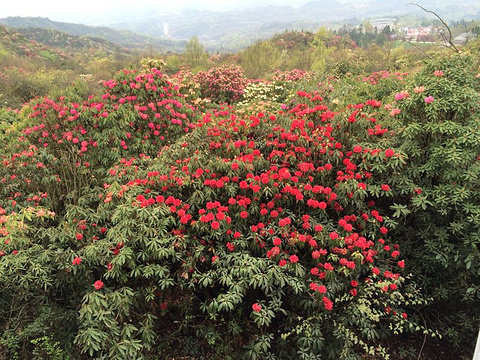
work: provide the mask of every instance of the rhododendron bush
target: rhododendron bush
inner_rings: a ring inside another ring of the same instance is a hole
[[[156,70],[124,71],[104,84],[105,94],[74,103],[69,98],[36,100],[14,115],[19,121],[1,134],[9,152],[2,157],[0,201],[0,298],[6,310],[0,310],[0,349],[10,356],[31,352],[32,340],[53,334],[45,342],[75,358],[231,358],[233,354],[250,359],[288,359],[388,357],[389,352],[401,357],[398,334],[417,331],[436,337],[437,332],[417,324],[417,310],[428,304],[412,277],[408,258],[403,257],[400,217],[417,212],[418,178],[400,179],[416,160],[409,148],[398,141],[399,121],[410,111],[437,105],[443,94],[432,91],[417,96],[434,96],[434,102],[420,101],[408,108],[409,97],[397,97],[394,92],[409,91],[403,77],[388,78],[381,88],[392,87],[395,91],[381,98],[367,97],[358,102],[335,101],[348,83],[321,82],[313,88],[283,94],[285,104],[270,103],[263,113],[254,107],[234,106],[245,86],[236,70],[222,69],[196,75],[196,79],[215,103],[198,110],[180,88]],[[235,73],[234,92],[221,93],[222,87],[204,87],[211,75],[221,80],[224,72]],[[360,91],[352,97],[358,101],[368,85],[360,78]]]

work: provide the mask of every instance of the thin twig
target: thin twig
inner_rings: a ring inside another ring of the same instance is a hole
[[[420,360],[421,358],[422,352],[426,342],[427,333],[426,335],[425,333],[422,345],[420,349],[420,351],[418,355],[417,360]]]
[[[419,46],[414,43],[410,41],[405,38],[402,38],[403,41],[405,41],[419,50],[427,57],[431,60],[433,60],[433,57],[431,56]]]

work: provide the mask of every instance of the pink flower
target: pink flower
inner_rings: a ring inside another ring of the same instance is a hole
[[[429,96],[424,98],[425,103],[433,103],[435,99],[434,98],[433,96]]]
[[[256,303],[255,303],[252,305],[252,309],[256,312],[260,312],[262,308],[260,304]]]
[[[293,263],[297,263],[299,259],[297,255],[291,255],[290,258],[290,262]]]
[[[423,86],[418,86],[414,88],[414,92],[417,93],[421,93],[425,91],[425,87]]]
[[[390,113],[391,116],[393,116],[397,115],[401,113],[401,109],[397,108],[393,108],[391,112]]]
[[[396,93],[395,96],[395,100],[400,101],[398,100],[402,100],[405,96],[405,94],[403,93]]]
[[[75,265],[79,265],[81,263],[82,259],[80,257],[76,257],[72,260],[72,264]]]
[[[438,77],[442,77],[444,74],[444,72],[440,70],[435,70],[434,73],[434,75]]]
[[[96,280],[98,281],[95,281],[93,285],[96,291],[97,289],[97,291],[103,288],[104,284],[101,280]]]

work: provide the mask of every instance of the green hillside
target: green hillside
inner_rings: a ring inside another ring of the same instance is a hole
[[[180,50],[184,43],[167,38],[163,38],[158,36],[137,34],[133,32],[125,30],[119,30],[106,27],[96,26],[89,26],[81,24],[53,21],[47,18],[39,17],[9,17],[0,19],[0,23],[15,28],[40,28],[60,31],[71,35],[89,37],[96,39],[103,39],[120,46],[132,49],[139,49],[152,48],[156,50],[173,51]]]

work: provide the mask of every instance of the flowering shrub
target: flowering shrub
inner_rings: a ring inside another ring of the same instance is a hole
[[[274,82],[252,82],[248,84],[244,90],[242,103],[239,104],[248,104],[263,101],[280,102],[284,100],[287,94],[285,87],[280,83]]]
[[[399,111],[395,142],[409,156],[406,166],[398,176],[393,177],[391,181],[396,203],[391,205],[395,216],[402,220],[397,235],[408,255],[408,267],[420,284],[435,301],[426,311],[441,316],[441,320],[430,325],[441,329],[446,338],[464,351],[467,339],[478,329],[480,316],[476,304],[480,298],[480,290],[476,284],[480,283],[479,230],[478,218],[480,201],[478,187],[478,179],[480,175],[480,145],[479,138],[480,84],[475,76],[474,59],[458,55],[430,62],[406,82],[405,89],[410,95],[397,102]],[[474,339],[471,340],[469,354],[473,353]]]
[[[359,352],[386,352],[373,344],[380,335],[378,324],[384,323],[401,332],[408,319],[401,300],[405,295],[415,302],[415,293],[403,289],[401,271],[404,265],[398,246],[387,241],[390,224],[375,208],[371,196],[387,196],[389,189],[377,190],[368,167],[387,162],[394,168],[402,165],[401,159],[379,149],[347,148],[337,140],[337,135],[343,136],[343,129],[330,125],[334,115],[322,102],[321,97],[301,91],[297,97],[297,107],[277,114],[237,117],[234,110],[226,108],[206,113],[192,133],[174,143],[154,160],[133,161],[107,181],[107,195],[98,212],[110,212],[112,221],[105,236],[95,241],[85,258],[105,252],[102,291],[88,294],[80,310],[80,329],[76,339],[78,345],[89,354],[117,353],[115,344],[129,342],[131,351],[146,353],[155,347],[154,338],[165,346],[161,354],[191,355],[201,353],[222,358],[233,350],[255,359],[271,356],[295,358],[298,351],[311,355],[329,353],[333,358]],[[97,321],[105,310],[110,315],[101,322]],[[176,348],[179,337],[186,346]],[[229,342],[220,340],[227,333]],[[122,309],[116,309],[119,303],[125,304]]]
[[[96,186],[102,186],[106,171],[123,159],[128,159],[131,154],[154,155],[166,144],[189,131],[193,127],[192,120],[196,117],[194,107],[184,101],[184,96],[157,70],[147,73],[140,73],[124,70],[115,79],[105,82],[105,93],[100,97],[91,97],[82,103],[69,101],[64,98],[57,102],[47,98],[35,101],[22,110],[23,124],[28,123],[18,136],[18,142],[13,143],[16,148],[12,155],[3,157],[3,167],[0,171],[1,180],[3,184],[0,204],[10,211],[20,209],[28,204],[40,205],[44,203],[58,213],[64,206],[67,196],[73,204],[81,197],[81,191],[89,192]]]
[[[364,79],[328,79],[310,89],[297,90],[284,104],[253,102],[250,106],[234,107],[231,103],[241,100],[247,83],[241,73],[228,67],[184,77],[215,103],[201,114],[187,99],[190,89],[171,82],[157,69],[125,70],[104,84],[104,93],[79,102],[75,94],[58,100],[38,99],[17,112],[7,112],[9,121],[1,124],[0,140],[5,144],[0,173],[0,303],[0,352],[10,358],[30,356],[47,340],[75,358],[143,359],[193,357],[224,359],[234,354],[251,359],[286,359],[386,357],[390,354],[406,358],[396,335],[419,330],[436,337],[440,332],[456,342],[459,320],[472,331],[478,318],[474,300],[478,296],[477,207],[479,83],[468,71],[468,57],[457,57],[426,65],[414,75],[378,73]],[[442,317],[455,330],[435,332],[418,324],[418,311],[439,309],[450,315],[453,298],[458,318]],[[420,295],[419,284],[428,295],[431,301]],[[466,321],[469,310],[476,318]]]
[[[294,70],[286,71],[281,72],[283,71],[276,70],[273,77],[273,81],[277,81],[296,82],[301,80],[305,80],[313,77],[314,73],[315,72],[309,71],[307,71],[299,69],[292,69]]]
[[[215,67],[205,71],[201,71],[195,75],[195,82],[199,83],[201,97],[210,99],[211,101],[221,103],[234,103],[240,101],[242,98],[244,89],[247,85],[247,80],[242,71],[241,68],[233,66],[224,66],[220,67]]]

